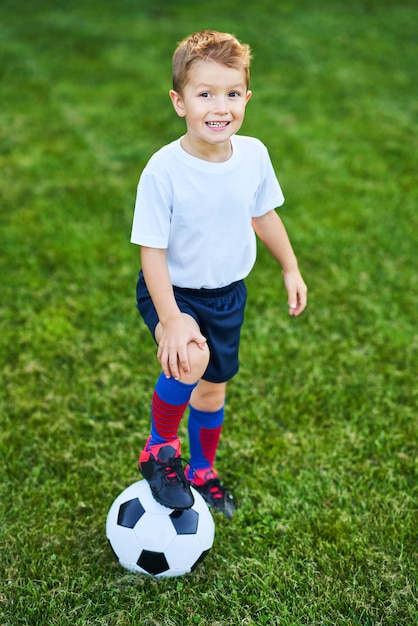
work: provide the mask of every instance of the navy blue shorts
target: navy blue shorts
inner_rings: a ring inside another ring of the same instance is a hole
[[[174,294],[178,305],[181,312],[189,314],[194,318],[207,341],[210,352],[210,360],[207,368],[202,378],[207,381],[216,383],[225,382],[231,379],[239,370],[239,351],[240,333],[243,322],[247,293],[243,279],[218,289],[193,289],[174,287]],[[155,329],[159,321],[158,316],[146,286],[142,272],[140,270],[137,286],[137,307],[155,340]]]

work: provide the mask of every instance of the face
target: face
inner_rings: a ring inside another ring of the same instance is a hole
[[[179,117],[185,117],[187,129],[185,138],[188,150],[197,156],[211,152],[215,153],[230,150],[230,139],[233,134],[237,133],[243,122],[246,105],[251,96],[251,92],[247,90],[244,71],[228,67],[213,61],[201,61],[193,64],[189,71],[187,81],[181,95],[173,90],[169,92],[175,109]]]

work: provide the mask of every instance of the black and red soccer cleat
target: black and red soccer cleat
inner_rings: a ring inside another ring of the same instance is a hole
[[[189,465],[188,473],[192,487],[200,493],[210,507],[217,511],[222,512],[229,520],[236,511],[236,507],[233,496],[222,484],[216,472],[213,468],[198,470],[193,470]]]
[[[191,508],[194,503],[194,498],[190,488],[189,481],[186,480],[180,455],[180,440],[178,439],[165,443],[150,446],[148,451],[148,444],[150,440],[149,438],[145,449],[141,451],[138,462],[139,471],[148,482],[152,493],[156,501],[169,508],[176,510],[183,510]]]

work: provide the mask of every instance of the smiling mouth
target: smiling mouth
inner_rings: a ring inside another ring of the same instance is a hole
[[[229,125],[230,124],[229,120],[228,122],[222,121],[224,122],[218,122],[215,121],[211,122],[206,122],[206,125],[211,128],[223,128]]]

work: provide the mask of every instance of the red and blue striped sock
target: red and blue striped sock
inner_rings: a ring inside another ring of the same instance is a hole
[[[224,407],[214,412],[208,412],[195,409],[191,404],[188,424],[188,428],[190,451],[190,466],[188,472],[188,478],[193,478],[193,470],[209,469],[213,467],[221,433],[224,416]]]
[[[190,399],[191,394],[197,383],[191,384],[186,384],[173,378],[167,378],[162,372],[156,384],[153,396],[151,408],[151,438],[148,443],[148,447],[168,442],[177,438],[179,425]]]

